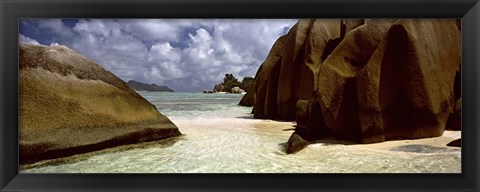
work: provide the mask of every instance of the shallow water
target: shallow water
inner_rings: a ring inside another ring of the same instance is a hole
[[[157,106],[160,112],[170,118],[179,128],[184,135],[178,138],[170,139],[164,141],[132,146],[128,149],[122,148],[113,149],[57,160],[52,160],[40,162],[21,171],[25,173],[179,173],[386,173],[461,173],[461,153],[459,149],[444,147],[437,148],[426,145],[417,145],[397,147],[391,150],[384,150],[363,148],[353,145],[319,143],[311,145],[296,154],[286,155],[284,151],[284,145],[293,131],[294,122],[276,122],[267,120],[253,119],[250,113],[253,108],[236,105],[243,95],[225,94],[179,93],[150,93],[142,92],[141,95]]]

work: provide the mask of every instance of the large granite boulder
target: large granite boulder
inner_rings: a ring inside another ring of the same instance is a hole
[[[461,107],[462,105],[461,98],[456,101],[454,106],[454,110],[450,115],[447,122],[447,126],[446,129],[449,130],[461,130]]]
[[[163,139],[181,134],[176,126],[166,117],[159,113],[155,106],[146,100],[133,90],[122,80],[92,61],[64,46],[47,46],[20,44],[19,49],[19,144],[19,158],[21,164],[34,162],[40,160],[60,157],[97,150],[120,145]]]
[[[254,117],[287,120],[297,119],[297,134],[304,138],[317,138],[330,134],[338,138],[352,140],[361,143],[381,142],[387,140],[433,137],[442,135],[445,129],[447,120],[454,107],[455,101],[461,97],[460,84],[460,32],[455,19],[391,19],[359,20],[317,19],[315,20],[300,20],[286,35],[279,38],[257,73],[254,84]]]
[[[258,78],[255,78],[254,87],[255,91],[255,98],[253,112],[255,118],[268,118],[275,119],[277,112],[277,99],[278,79],[280,67],[281,57],[283,56],[287,35],[282,36],[275,42],[265,60],[261,65],[257,73]]]
[[[362,134],[360,132],[359,111],[357,98],[356,79],[356,75],[361,68],[366,64],[368,60],[383,38],[383,35],[388,29],[391,24],[391,20],[375,20],[375,22],[367,22],[363,25],[347,33],[343,39],[328,57],[322,63],[320,67],[320,74],[318,80],[318,88],[316,92],[322,111],[323,117],[328,128],[340,138],[349,139],[355,139]]]
[[[460,67],[460,33],[454,19],[419,19],[417,20],[398,20],[390,28],[386,34],[384,39],[368,62],[366,68],[357,76],[357,89],[360,112],[359,114],[362,132],[361,142],[365,143],[404,138],[412,139],[439,136],[443,134],[448,116],[454,108],[454,84],[456,74]]]
[[[240,102],[239,101],[239,105],[244,106],[252,107],[254,104],[255,97],[255,93],[254,88],[250,88],[242,98]]]
[[[294,90],[298,81],[298,74],[300,71],[303,60],[304,48],[304,44],[307,38],[308,33],[315,20],[311,19],[301,19],[298,23],[293,26],[288,33],[284,50],[284,53],[281,59],[281,62],[279,66],[279,72],[278,83],[282,88],[277,90],[277,112],[278,118],[289,120],[293,120],[294,115],[295,111],[296,98],[294,93],[297,93]]]
[[[245,90],[247,91],[245,95],[244,95],[239,103],[239,105],[243,106],[252,107],[254,105],[256,93],[255,92],[255,79],[257,79],[260,72],[260,70],[258,70],[254,78],[254,80],[251,87],[250,86],[249,90]],[[252,112],[253,114],[253,111]]]

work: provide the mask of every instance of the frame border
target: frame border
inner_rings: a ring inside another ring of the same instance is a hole
[[[55,190],[96,191],[143,191],[147,190],[226,191],[236,190],[263,191],[275,190],[296,191],[373,191],[377,190],[386,191],[479,191],[479,185],[479,107],[479,84],[480,10],[479,0],[329,0],[256,0],[163,0],[159,1],[147,0],[136,1],[132,0],[38,0],[0,0],[0,56],[1,60],[0,73],[0,191],[51,191]],[[462,18],[462,112],[462,174],[18,174],[18,122],[18,19],[23,18],[321,18]]]

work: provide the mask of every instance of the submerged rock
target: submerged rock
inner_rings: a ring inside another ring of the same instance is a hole
[[[21,164],[29,163],[45,159],[49,159],[72,155],[122,145],[155,140],[181,135],[177,127],[166,117],[159,113],[156,107],[133,90],[124,82],[113,74],[92,61],[64,46],[47,46],[20,44],[19,49],[19,104],[19,158]]]
[[[371,143],[399,139],[411,139],[441,136],[445,130],[447,119],[454,108],[454,103],[460,96],[459,86],[460,56],[460,34],[455,19],[439,19],[359,20],[317,19],[315,20],[300,20],[286,35],[279,38],[272,48],[264,63],[260,67],[254,82],[254,96],[253,113],[255,118],[267,118],[285,120],[297,120],[297,131],[301,132],[303,137],[324,137],[328,135],[361,143]]]

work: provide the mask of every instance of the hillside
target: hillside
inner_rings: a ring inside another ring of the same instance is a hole
[[[127,83],[129,87],[137,91],[141,91],[156,92],[174,92],[173,90],[166,86],[159,86],[155,84],[146,84],[141,82],[133,81],[135,80],[131,80],[127,82]]]

